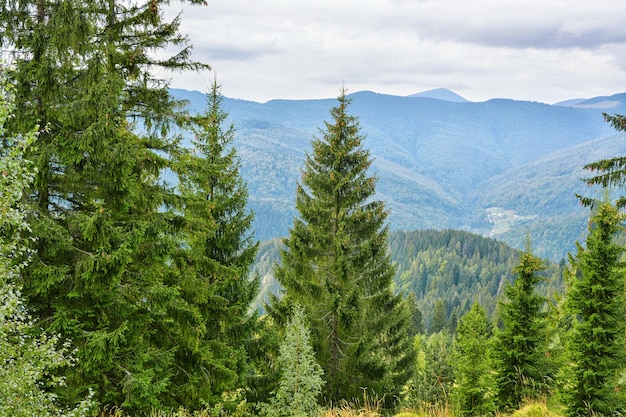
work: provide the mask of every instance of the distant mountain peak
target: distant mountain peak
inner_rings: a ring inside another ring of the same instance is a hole
[[[407,96],[410,97],[416,97],[429,98],[441,100],[445,101],[462,103],[469,102],[468,100],[454,92],[448,89],[444,88],[438,88],[429,90]]]
[[[555,105],[591,109],[608,109],[620,106],[626,103],[626,93],[621,93],[610,96],[600,96],[589,99],[576,99],[563,101],[555,104]]]

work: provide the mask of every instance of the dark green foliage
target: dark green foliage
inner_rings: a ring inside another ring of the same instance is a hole
[[[412,354],[408,333],[409,313],[401,297],[392,293],[393,268],[387,254],[387,229],[384,223],[387,215],[383,203],[373,199],[376,179],[366,173],[371,164],[369,152],[363,149],[358,120],[347,113],[349,100],[343,91],[338,99],[338,105],[331,110],[332,122],[326,123],[321,138],[312,141],[313,153],[307,157],[301,181],[297,188],[296,208],[299,212],[281,255],[282,263],[276,270],[276,277],[284,289],[283,299],[273,298],[269,310],[278,321],[283,320],[290,305],[297,303],[302,305],[311,321],[313,345],[327,381],[323,394],[326,401],[334,403],[361,398],[363,386],[368,389],[368,394],[392,401],[409,377]]]
[[[246,347],[251,361],[248,365],[250,369],[246,379],[246,384],[245,399],[248,404],[257,404],[266,403],[273,394],[274,390],[279,386],[280,372],[277,359],[279,352],[280,344],[284,339],[284,335],[281,328],[273,322],[268,315],[262,315],[256,325],[256,332],[254,336],[253,343],[248,343]]]
[[[199,328],[198,332],[176,334],[172,336],[178,343],[175,359],[176,366],[186,371],[173,375],[172,395],[192,410],[221,401],[221,394],[244,386],[249,358],[245,349],[252,341],[255,330],[256,316],[248,317],[248,309],[257,292],[257,282],[248,278],[258,245],[253,242],[250,230],[253,216],[247,209],[247,189],[239,173],[240,163],[232,144],[234,126],[224,128],[228,114],[221,108],[220,88],[215,80],[207,97],[207,107],[205,112],[190,119],[194,136],[191,150],[180,155],[176,167],[180,180],[179,188],[183,203],[182,214],[185,220],[184,235],[179,249],[174,257],[180,276],[178,280],[182,297],[188,303],[189,309],[179,311],[186,316],[180,318]]]
[[[410,322],[409,335],[412,337],[418,334],[424,333],[423,315],[421,311],[418,306],[417,301],[413,292],[411,292],[406,298],[406,302],[410,312]]]
[[[519,263],[513,271],[517,276],[513,284],[508,284],[504,292],[504,298],[500,303],[499,317],[503,327],[496,333],[495,348],[494,352],[497,375],[498,395],[498,405],[501,410],[518,409],[524,399],[532,399],[539,396],[543,380],[542,364],[544,356],[543,348],[544,328],[541,310],[545,300],[536,293],[536,288],[541,279],[538,272],[544,269],[542,261],[533,255],[528,244],[527,250],[522,254]]]
[[[432,317],[432,322],[428,333],[431,334],[439,332],[445,329],[449,330],[449,322],[447,318],[447,315],[445,303],[443,299],[440,299],[436,301]]]
[[[476,301],[467,313],[460,319],[455,337],[453,360],[455,371],[455,396],[457,400],[460,414],[470,416],[485,415],[493,412],[495,408],[494,399],[496,391],[495,379],[493,373],[490,348],[491,327],[484,310]]]
[[[617,233],[623,230],[622,223],[625,217],[608,200],[596,202],[589,224],[589,234],[586,241],[586,248],[579,244],[576,256],[571,258],[570,277],[571,286],[567,294],[566,305],[575,322],[569,343],[573,364],[574,382],[568,392],[568,415],[573,416],[603,415],[607,416],[624,412],[626,405],[626,400],[621,392],[624,387],[620,381],[625,357],[624,350],[624,334],[626,330],[624,322],[625,307],[624,300],[624,265],[621,259],[625,248],[617,244],[614,239]]]
[[[441,315],[436,330],[449,324],[449,320],[455,313],[458,318],[467,312],[477,296],[490,318],[495,315],[496,301],[519,259],[519,252],[502,242],[464,231],[454,230],[418,230],[410,232],[391,232],[389,241],[390,255],[396,266],[396,289],[407,294],[413,292],[420,309],[424,314],[424,325],[428,330],[432,327],[435,312]],[[437,306],[441,302],[445,306]]]
[[[394,231],[389,233],[389,255],[395,266],[395,290],[408,296],[412,294],[417,307],[422,314],[423,327],[425,331],[430,328],[436,303],[440,300],[445,300],[446,307],[446,317],[460,317],[468,311],[477,296],[489,319],[495,319],[497,300],[504,288],[504,284],[513,278],[512,271],[519,261],[520,252],[499,241],[465,231],[453,230],[417,230],[409,232]],[[278,240],[262,242],[258,260],[255,264],[255,271],[262,277],[261,294],[278,293],[281,286],[273,279],[273,262],[278,261],[280,245]],[[542,274],[545,278],[538,287],[539,294],[546,296],[564,291],[561,273],[562,267],[552,262],[546,262],[546,269]]]
[[[58,406],[55,396],[45,388],[64,385],[63,377],[52,380],[48,377],[56,370],[73,364],[72,352],[68,352],[68,344],[62,344],[57,336],[34,331],[34,324],[24,304],[17,282],[22,269],[26,264],[18,259],[27,252],[25,237],[28,231],[27,210],[23,200],[24,193],[34,179],[33,164],[23,157],[36,138],[36,129],[27,134],[18,136],[7,132],[5,125],[14,110],[11,88],[5,84],[3,74],[0,74],[0,141],[14,146],[9,150],[4,147],[0,159],[0,343],[0,416],[27,417],[35,416],[50,417],[64,415],[79,416],[86,415],[91,402],[85,401],[75,410],[65,410]]]
[[[446,407],[452,404],[451,397],[454,382],[453,351],[453,338],[447,329],[427,336],[416,335],[414,346],[418,356],[418,361],[415,376],[410,387],[409,400],[416,408],[426,406],[427,408],[433,405]]]
[[[606,122],[609,122],[614,129],[618,131],[626,131],[626,116],[621,115],[617,114],[613,115],[610,115],[606,113],[603,113],[604,118]]]
[[[0,6],[1,45],[13,52],[9,76],[17,91],[17,110],[10,129],[21,134],[40,122],[40,130],[35,150],[30,154],[38,173],[28,195],[31,204],[29,222],[34,239],[31,258],[23,277],[24,293],[39,325],[72,341],[81,366],[66,370],[67,386],[57,390],[61,400],[70,402],[83,397],[91,387],[101,405],[118,405],[130,410],[147,410],[154,406],[179,405],[169,388],[177,368],[173,366],[178,344],[168,336],[196,331],[186,321],[191,312],[182,297],[177,272],[172,269],[171,254],[178,245],[180,218],[168,209],[175,197],[159,178],[177,152],[177,142],[168,136],[168,126],[176,120],[176,103],[170,98],[166,84],[150,75],[153,67],[196,69],[203,66],[189,61],[189,50],[178,31],[179,21],[162,21],[162,1],[133,2],[99,1],[17,1],[9,0]],[[150,58],[170,44],[182,48],[174,58],[162,61]]]

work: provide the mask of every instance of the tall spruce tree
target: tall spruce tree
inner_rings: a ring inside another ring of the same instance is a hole
[[[607,200],[599,201],[589,222],[589,232],[585,247],[579,244],[576,256],[570,258],[571,265],[569,277],[571,286],[567,293],[566,306],[575,321],[569,342],[569,348],[573,364],[574,382],[568,391],[567,412],[569,416],[614,415],[623,413],[626,408],[626,400],[621,392],[623,385],[618,384],[623,371],[625,355],[624,350],[626,325],[624,323],[625,306],[624,295],[624,264],[621,259],[625,249],[614,241],[616,234],[623,230],[622,223],[625,217],[618,209]]]
[[[12,66],[9,75],[17,90],[17,110],[11,128],[22,133],[38,121],[41,127],[35,150],[30,156],[38,169],[33,188],[27,192],[35,211],[28,221],[36,241],[29,266],[24,271],[23,289],[29,305],[41,326],[71,340],[78,353],[80,367],[66,371],[67,386],[58,393],[67,403],[84,396],[91,387],[101,405],[116,405],[135,410],[178,403],[170,394],[177,342],[167,337],[174,326],[180,334],[195,332],[193,324],[182,318],[192,310],[180,296],[178,276],[172,268],[171,253],[176,248],[177,216],[167,208],[173,203],[173,194],[159,178],[178,146],[167,134],[168,126],[176,117],[176,104],[170,99],[166,84],[151,76],[150,70],[157,66],[176,68],[201,68],[189,60],[189,50],[186,46],[172,59],[157,61],[154,53],[171,44],[182,45],[185,39],[178,33],[179,21],[163,22],[161,9],[166,2],[154,0],[143,2],[53,0],[8,1],[0,6],[1,41],[3,48],[12,50]]]
[[[387,255],[387,228],[384,223],[387,216],[383,203],[374,199],[376,178],[367,173],[372,162],[368,151],[361,146],[363,140],[357,118],[348,114],[349,99],[343,89],[338,98],[338,105],[331,110],[332,122],[326,122],[321,138],[312,140],[313,152],[307,156],[301,181],[296,190],[296,207],[299,212],[281,253],[282,263],[276,270],[276,277],[284,289],[282,299],[274,297],[268,309],[277,320],[283,320],[290,305],[297,303],[303,306],[312,324],[313,344],[327,381],[323,394],[326,401],[334,403],[361,398],[364,387],[372,394],[390,400],[397,396],[409,376],[412,353],[408,332],[409,314],[402,298],[392,292],[393,268]]]
[[[181,181],[179,187],[183,202],[183,213],[185,220],[184,244],[176,256],[176,262],[181,274],[181,292],[189,304],[196,307],[201,319],[202,330],[192,344],[180,346],[175,359],[185,371],[174,375],[174,393],[182,402],[198,408],[205,403],[212,404],[221,400],[222,393],[244,387],[248,361],[247,350],[254,336],[256,317],[248,314],[250,306],[257,293],[257,282],[248,278],[258,245],[252,241],[251,228],[253,214],[246,208],[248,192],[239,172],[240,162],[233,147],[234,125],[226,126],[228,114],[222,109],[222,98],[219,85],[214,81],[208,94],[206,112],[190,119],[194,136],[191,150],[182,154],[177,168]]]
[[[502,328],[496,332],[495,349],[495,367],[497,372],[498,406],[503,411],[518,408],[524,399],[531,399],[537,397],[539,393],[538,387],[542,384],[542,362],[544,354],[540,349],[543,345],[543,328],[541,308],[544,302],[543,298],[536,293],[536,286],[542,279],[537,273],[544,269],[542,261],[532,254],[529,242],[525,251],[521,256],[519,263],[513,271],[517,276],[513,284],[508,284],[504,291],[504,300],[499,303],[499,312]]]

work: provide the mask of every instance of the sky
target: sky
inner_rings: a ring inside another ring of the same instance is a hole
[[[343,85],[349,93],[367,90],[379,93],[403,96],[437,88],[447,88],[471,101],[483,101],[493,98],[504,98],[552,103],[575,98],[588,98],[626,92],[626,3],[622,0],[207,0],[208,6],[198,6],[173,1],[166,14],[169,18],[181,13],[181,32],[187,34],[193,47],[193,59],[209,64],[214,72],[166,74],[173,87],[206,92],[215,75],[224,96],[262,102],[275,99],[311,99],[336,97]]]

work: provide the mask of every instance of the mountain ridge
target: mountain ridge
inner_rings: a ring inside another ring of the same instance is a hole
[[[541,205],[535,222],[550,221],[558,228],[557,216],[577,215],[572,207],[579,208],[574,193],[587,193],[587,187],[579,180],[582,165],[598,159],[626,152],[621,138],[592,143],[592,141],[615,136],[615,131],[602,118],[603,109],[572,107],[496,98],[485,102],[455,102],[423,97],[405,97],[358,91],[348,96],[352,101],[349,111],[359,118],[365,146],[373,157],[372,173],[378,176],[377,193],[390,210],[389,223],[391,230],[437,229],[454,228],[488,235],[493,229],[487,210],[496,207],[524,214],[537,199],[532,194],[538,188],[527,184],[544,184],[548,189],[539,193],[547,198],[558,194],[569,203],[552,208],[547,204]],[[295,215],[295,190],[310,142],[329,117],[329,111],[337,102],[333,99],[307,100],[273,100],[263,104],[225,97],[223,105],[236,129],[234,144],[242,162],[242,175],[248,183],[250,208],[256,213],[254,228],[257,239],[265,240],[286,235]],[[574,247],[574,242],[563,242],[563,237],[544,235],[537,229],[533,244],[541,256],[558,259]],[[517,221],[497,237],[517,248],[523,245],[523,239],[517,240],[525,227],[524,221]],[[204,109],[204,94],[172,89],[174,96],[189,101],[189,111],[196,112]],[[566,173],[559,177],[537,162],[552,155]],[[578,222],[565,224],[568,236],[579,236],[586,224],[582,218]],[[599,100],[621,102],[611,112],[624,113],[625,107],[622,93]],[[531,173],[537,171],[537,175],[527,178],[522,188],[514,176],[525,169]],[[595,146],[592,159],[589,151],[582,154],[575,147],[588,142]]]

